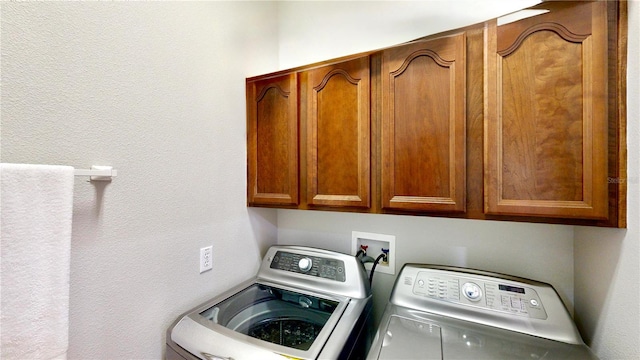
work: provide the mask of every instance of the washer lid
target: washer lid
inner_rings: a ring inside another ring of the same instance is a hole
[[[198,335],[191,334],[189,338],[176,343],[196,354],[206,352],[221,356],[230,356],[236,359],[241,358],[233,353],[220,355],[219,350],[189,349],[190,346],[200,347],[205,345],[214,333],[217,337],[223,336],[234,341],[239,341],[274,353],[296,358],[316,358],[327,341],[349,302],[347,298],[331,297],[318,294],[306,293],[270,284],[254,283],[223,299],[217,299],[189,314],[184,320],[199,324]],[[176,327],[172,334],[182,331]],[[218,340],[218,344],[225,343]]]

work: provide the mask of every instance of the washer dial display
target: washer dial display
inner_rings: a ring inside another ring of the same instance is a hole
[[[288,252],[278,251],[271,261],[270,268],[292,272],[309,276],[313,276],[342,282],[346,282],[345,267],[344,261],[336,259],[320,257]]]
[[[303,258],[299,260],[298,265],[300,270],[304,272],[306,272],[308,271],[312,268],[313,262],[310,258],[306,257],[303,257]]]

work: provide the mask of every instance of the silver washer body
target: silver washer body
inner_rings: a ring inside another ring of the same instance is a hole
[[[371,342],[371,326],[372,296],[367,276],[363,266],[355,257],[326,250],[295,246],[273,246],[266,253],[256,277],[245,282],[181,315],[167,331],[166,359],[202,359],[207,360],[230,359],[319,359],[364,358]],[[299,342],[292,345],[283,343],[281,339],[267,341],[254,333],[270,335],[269,330],[274,328],[271,323],[280,325],[280,338],[288,336]],[[304,326],[317,324],[308,342],[299,339],[307,335]],[[282,329],[288,321],[294,322],[294,326]],[[296,326],[296,321],[303,326]]]

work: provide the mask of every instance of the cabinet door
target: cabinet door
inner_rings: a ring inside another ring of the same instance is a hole
[[[307,94],[307,200],[308,205],[370,207],[370,72],[369,56],[322,67],[308,71]]]
[[[298,205],[298,149],[297,82],[295,74],[288,74],[273,78],[247,82],[248,182],[248,205]]]
[[[551,12],[500,26],[493,23],[486,28],[485,45],[485,212],[489,214],[503,214],[604,219],[608,215],[607,167],[607,2],[550,2],[540,5]]]
[[[386,209],[429,211],[465,211],[465,34],[458,35],[415,43],[384,51],[382,75],[382,158],[382,206]]]

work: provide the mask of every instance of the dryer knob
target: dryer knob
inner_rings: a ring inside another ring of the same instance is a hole
[[[305,257],[301,259],[300,258],[298,265],[300,270],[304,272],[305,272],[309,271],[312,267],[312,261],[310,258],[306,257]]]
[[[462,290],[463,293],[466,298],[472,301],[476,302],[480,300],[482,296],[482,291],[480,287],[476,284],[472,282],[468,282],[463,285]]]

